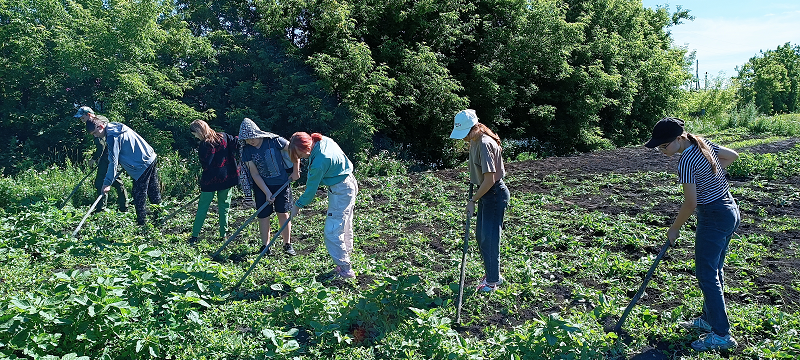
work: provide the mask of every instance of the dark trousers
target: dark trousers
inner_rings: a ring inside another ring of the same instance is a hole
[[[484,264],[486,278],[484,279],[490,283],[495,283],[499,281],[500,277],[500,267],[499,252],[504,214],[510,198],[509,191],[502,179],[496,182],[489,191],[480,198],[478,204],[478,208],[476,230],[476,237]]]
[[[159,204],[161,201],[161,195],[159,186],[158,171],[157,173],[156,162],[153,162],[145,171],[133,184],[133,200],[136,211],[137,219],[137,224],[144,225],[147,212],[145,201],[146,196],[152,204]]]
[[[97,195],[103,195],[103,197],[96,207],[97,210],[101,210],[105,208],[107,204],[108,194],[104,194],[102,191],[105,178],[109,164],[107,157],[101,157],[98,163],[98,167],[94,185],[97,190]],[[117,196],[117,203],[120,211],[124,212],[127,211],[127,193],[123,183],[119,178],[116,178],[114,182],[110,185],[116,190]]]

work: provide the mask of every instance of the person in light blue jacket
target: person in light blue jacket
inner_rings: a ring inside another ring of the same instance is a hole
[[[107,124],[91,120],[86,122],[86,128],[94,137],[104,138],[107,144],[109,165],[103,184],[103,192],[107,194],[117,175],[116,171],[117,165],[121,165],[126,172],[134,179],[133,190],[133,200],[136,211],[138,225],[144,225],[147,212],[145,205],[145,197],[148,197],[151,203],[158,204],[162,201],[159,186],[158,173],[156,167],[157,155],[151,146],[138,134],[124,124],[112,122]]]
[[[328,207],[324,227],[325,246],[336,265],[331,275],[339,278],[348,279],[356,276],[351,264],[350,255],[353,250],[353,213],[358,187],[357,181],[353,175],[353,165],[335,141],[318,133],[308,134],[304,132],[295,132],[289,141],[289,154],[292,162],[297,162],[301,158],[309,159],[308,172],[305,192],[301,195],[292,208],[291,213],[292,219],[298,213],[299,209],[309,205],[315,196],[319,185],[328,186]]]

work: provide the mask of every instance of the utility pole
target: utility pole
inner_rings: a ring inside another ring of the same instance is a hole
[[[704,90],[707,90],[707,83],[708,77],[708,73],[706,70],[705,74],[704,85]]]
[[[699,60],[700,59],[696,60],[696,90],[699,90]]]

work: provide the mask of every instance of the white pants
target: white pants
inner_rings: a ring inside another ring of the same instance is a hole
[[[350,254],[353,250],[353,212],[355,203],[355,199],[358,192],[358,185],[356,180],[351,173],[346,179],[339,183],[329,187],[328,194],[328,207],[327,214],[324,226],[324,236],[326,248],[333,260],[337,265],[341,266],[342,270],[347,271],[351,269]]]

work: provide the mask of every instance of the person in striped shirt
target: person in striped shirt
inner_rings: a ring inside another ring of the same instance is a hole
[[[649,148],[657,148],[668,157],[679,152],[678,176],[683,188],[684,201],[674,222],[667,232],[667,236],[673,247],[681,228],[693,213],[697,211],[697,221],[695,239],[695,273],[704,298],[704,303],[701,317],[688,321],[678,324],[684,328],[704,331],[703,335],[690,345],[697,351],[722,350],[736,347],[737,343],[730,333],[730,326],[726,310],[723,289],[723,264],[730,241],[741,220],[739,209],[731,193],[724,169],[739,157],[734,150],[713,143],[703,138],[684,131],[684,120],[668,117],[657,122],[653,129],[651,139],[644,145]]]

